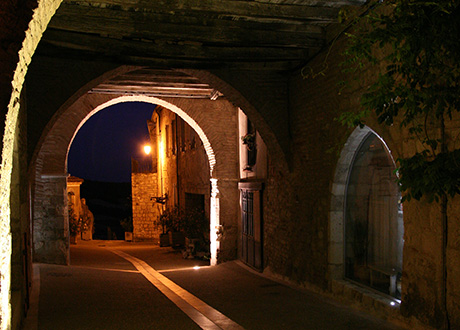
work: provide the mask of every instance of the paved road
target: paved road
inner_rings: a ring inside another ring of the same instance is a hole
[[[268,279],[248,270],[237,262],[231,262],[209,268],[204,261],[182,259],[180,251],[143,243],[130,243],[111,241],[80,242],[71,248],[71,258],[72,266],[36,265],[39,284],[38,304],[33,301],[26,326],[27,330],[40,330],[157,329],[177,330],[184,329],[309,329],[313,330],[370,329],[395,330],[399,328],[390,324],[329,300],[316,294],[298,290]]]

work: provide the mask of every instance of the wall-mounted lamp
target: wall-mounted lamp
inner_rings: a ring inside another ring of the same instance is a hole
[[[143,148],[146,155],[149,155],[151,152],[151,146],[149,145],[145,145]]]
[[[155,203],[164,204],[165,204],[168,199],[168,195],[169,194],[165,193],[164,196],[158,197],[152,197],[149,199],[155,202]]]

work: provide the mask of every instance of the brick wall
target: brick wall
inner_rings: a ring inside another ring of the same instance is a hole
[[[33,214],[34,218],[33,227],[33,254],[35,262],[69,265],[69,235],[67,205],[67,190],[66,188],[67,176],[45,176],[38,179],[35,183],[35,197],[33,205]]]
[[[333,46],[327,59],[328,67],[324,76],[320,75],[315,78],[304,79],[300,73],[292,76],[289,83],[292,142],[291,147],[293,159],[291,172],[281,171],[275,166],[271,166],[267,189],[265,217],[267,261],[269,266],[278,273],[295,281],[327,290],[332,276],[328,273],[329,232],[334,224],[330,219],[331,191],[338,159],[343,146],[351,132],[335,120],[341,112],[359,109],[359,96],[376,74],[370,67],[362,70],[356,80],[351,82],[350,88],[340,93],[337,83],[345,78],[341,72],[340,64],[344,40],[340,38]],[[424,201],[404,203],[404,244],[401,312],[407,318],[414,318],[438,328],[442,322],[441,297],[441,235],[441,217],[439,205]],[[460,246],[458,238],[459,229],[458,220],[459,209],[458,197],[450,201],[449,219],[448,274],[448,306],[451,316],[451,324],[454,328],[460,326],[457,310],[459,301],[458,278],[454,275],[460,271]],[[372,115],[365,123],[385,140],[394,158],[411,155],[418,147],[415,141],[408,138],[407,132],[396,124],[391,127],[379,125]],[[460,128],[458,118],[454,118],[449,124],[449,135],[454,142]],[[309,63],[316,72],[323,68],[325,52]]]

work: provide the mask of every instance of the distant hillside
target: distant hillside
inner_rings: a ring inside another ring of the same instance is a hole
[[[120,221],[128,217],[132,217],[131,190],[131,183],[122,183],[102,182],[85,180],[81,187],[81,197],[86,199],[86,203],[93,214],[95,219],[95,232],[93,237],[96,239],[123,239],[124,235],[124,230],[120,225]]]

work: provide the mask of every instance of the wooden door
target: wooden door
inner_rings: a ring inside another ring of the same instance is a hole
[[[240,257],[243,262],[256,269],[261,270],[263,269],[262,229],[261,198],[261,190],[243,189],[241,191],[241,238]]]

